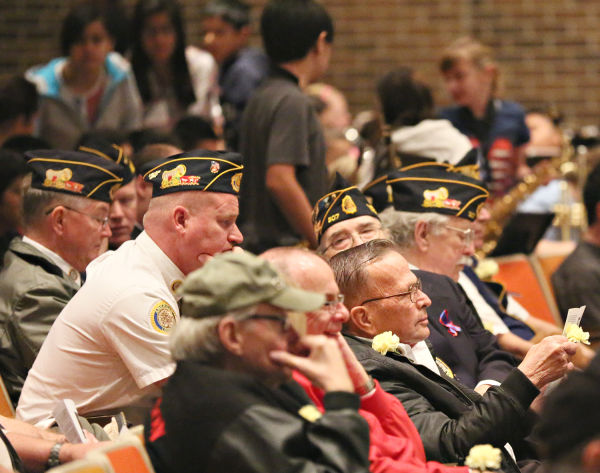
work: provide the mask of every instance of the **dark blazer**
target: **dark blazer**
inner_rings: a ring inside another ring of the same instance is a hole
[[[478,316],[473,312],[460,287],[450,277],[415,269],[414,273],[421,279],[424,292],[430,297],[432,304],[428,309],[430,334],[429,341],[433,347],[434,356],[438,357],[449,366],[458,380],[463,384],[471,388],[475,387],[479,381],[489,379],[502,382],[513,369],[516,363],[512,355],[499,348],[496,337],[484,328]],[[448,318],[462,330],[455,336],[451,335],[447,327],[440,322],[440,316],[443,310],[447,311]]]
[[[427,459],[449,463],[463,461],[473,445],[489,443],[503,450],[503,471],[520,471],[503,446],[509,441],[514,449],[518,460],[535,457],[532,448],[524,439],[531,430],[535,416],[527,408],[540,392],[520,370],[514,368],[500,387],[491,387],[483,397],[454,380],[443,375],[438,375],[426,367],[412,363],[402,355],[392,353],[382,356],[371,348],[369,341],[346,335],[349,345],[369,374],[379,381],[384,390],[394,395],[400,400],[421,435]]]

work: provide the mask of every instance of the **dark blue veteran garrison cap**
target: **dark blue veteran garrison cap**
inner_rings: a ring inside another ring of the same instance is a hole
[[[362,216],[368,215],[379,219],[376,210],[367,200],[361,191],[355,186],[350,185],[338,172],[336,176],[330,192],[318,200],[313,209],[312,219],[315,235],[319,241],[326,230],[336,223]]]
[[[488,198],[489,193],[482,182],[465,175],[451,166],[447,166],[433,163],[432,165],[412,166],[392,172],[388,175],[387,184],[391,187],[394,207],[396,210],[411,212],[434,212],[457,217],[475,220],[481,206]]]
[[[392,199],[391,190],[387,184],[387,175],[383,175],[376,178],[364,186],[362,190],[363,193],[371,203],[378,213],[393,205]]]
[[[123,174],[122,167],[111,160],[99,156],[77,151],[59,150],[35,150],[24,153],[28,159],[28,164],[32,171],[32,178],[31,187],[43,190],[60,192],[107,202],[111,202],[114,192],[120,188],[123,182]]]
[[[90,138],[81,143],[78,149],[80,151],[96,155],[106,159],[110,159],[124,168],[121,173],[123,176],[123,185],[124,185],[132,181],[135,176],[135,167],[129,156],[127,156],[124,150],[121,146],[109,142],[100,138]]]
[[[226,193],[238,195],[243,174],[242,156],[237,153],[225,151],[194,150],[175,155],[167,158],[157,160],[149,164],[144,175],[144,180],[153,184],[153,197],[184,191],[204,191]]]

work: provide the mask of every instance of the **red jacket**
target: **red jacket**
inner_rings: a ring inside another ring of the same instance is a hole
[[[452,467],[431,461],[426,461],[423,445],[418,432],[401,403],[396,397],[383,391],[376,380],[376,388],[373,394],[362,400],[359,412],[368,422],[370,431],[370,444],[369,457],[372,473],[468,473],[469,469],[465,467]],[[323,411],[323,391],[312,385],[308,379],[298,372],[294,372],[294,379],[301,385],[318,408]]]

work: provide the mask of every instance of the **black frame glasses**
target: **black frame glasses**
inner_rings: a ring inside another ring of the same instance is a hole
[[[372,298],[363,301],[360,305],[363,305],[367,303],[391,298],[404,296],[409,295],[412,303],[415,303],[417,300],[419,292],[422,291],[422,284],[420,279],[417,279],[417,281],[409,286],[408,291],[403,292],[391,295]]]
[[[101,218],[81,211],[62,204],[51,208],[46,211],[44,215],[49,215],[52,211],[58,207],[62,207],[73,212],[86,216],[96,221],[100,225],[102,229],[106,228],[109,222],[109,218],[108,216]]]

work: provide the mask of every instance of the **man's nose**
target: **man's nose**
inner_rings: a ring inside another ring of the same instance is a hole
[[[339,302],[336,306],[334,312],[334,318],[335,320],[344,324],[345,323],[349,320],[349,312],[345,305],[341,302]]]
[[[240,244],[243,242],[243,236],[237,225],[234,225],[234,227],[230,233],[229,237],[229,241],[233,243]]]
[[[116,201],[113,201],[110,207],[109,216],[110,219],[117,219],[123,217],[124,213],[123,212],[123,207],[120,202]]]
[[[425,292],[424,293],[422,289],[419,289],[419,290],[416,303],[418,308],[420,309],[429,307],[431,304],[431,300]]]

